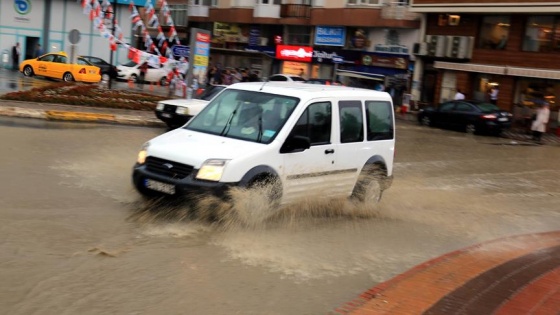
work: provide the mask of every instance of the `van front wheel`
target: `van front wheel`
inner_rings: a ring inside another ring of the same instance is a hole
[[[265,177],[253,180],[241,194],[233,196],[234,200],[234,203],[238,218],[243,224],[250,226],[255,226],[272,216],[279,205],[280,199],[282,194],[281,189],[281,184],[277,178],[271,177]]]

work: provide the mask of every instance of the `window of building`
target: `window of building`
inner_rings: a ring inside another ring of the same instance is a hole
[[[176,26],[187,26],[188,18],[188,5],[168,5],[173,23]]]
[[[217,0],[191,0],[191,5],[198,6],[202,5],[203,6],[217,6]]]
[[[310,27],[307,26],[289,25],[287,27],[287,37],[285,41],[286,44],[310,45],[311,35],[312,32]]]
[[[488,49],[492,49],[501,50],[505,49],[509,35],[510,25],[510,16],[484,16],[482,22],[480,30],[478,46],[479,48]]]
[[[351,5],[378,5],[382,4],[383,0],[348,0],[348,4]]]
[[[533,16],[528,19],[526,27],[522,50],[524,51],[543,52],[556,51],[560,50],[560,20],[553,16]]]
[[[261,4],[265,5],[269,4],[278,5],[282,4],[282,1],[280,0],[258,0],[258,3]]]

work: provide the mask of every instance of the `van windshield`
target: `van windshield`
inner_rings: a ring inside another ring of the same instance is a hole
[[[287,120],[299,102],[298,98],[266,93],[233,89],[226,89],[213,100],[183,128],[195,131],[266,144],[272,142]]]

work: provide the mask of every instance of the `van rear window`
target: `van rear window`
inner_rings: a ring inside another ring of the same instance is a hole
[[[365,101],[366,108],[367,138],[368,141],[394,139],[393,112],[390,102],[382,101]]]

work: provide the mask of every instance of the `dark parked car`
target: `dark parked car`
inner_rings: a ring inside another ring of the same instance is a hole
[[[510,127],[512,122],[512,114],[488,102],[471,100],[455,100],[443,103],[437,108],[429,107],[419,111],[418,118],[419,123],[429,126],[434,126],[452,129],[462,130],[468,133],[486,133],[499,134],[501,131]]]
[[[87,60],[88,61],[92,64],[100,68],[101,69],[102,81],[106,81],[110,78],[108,77],[115,79],[117,76],[117,68],[106,61],[100,58],[92,56],[81,56],[82,58]]]

